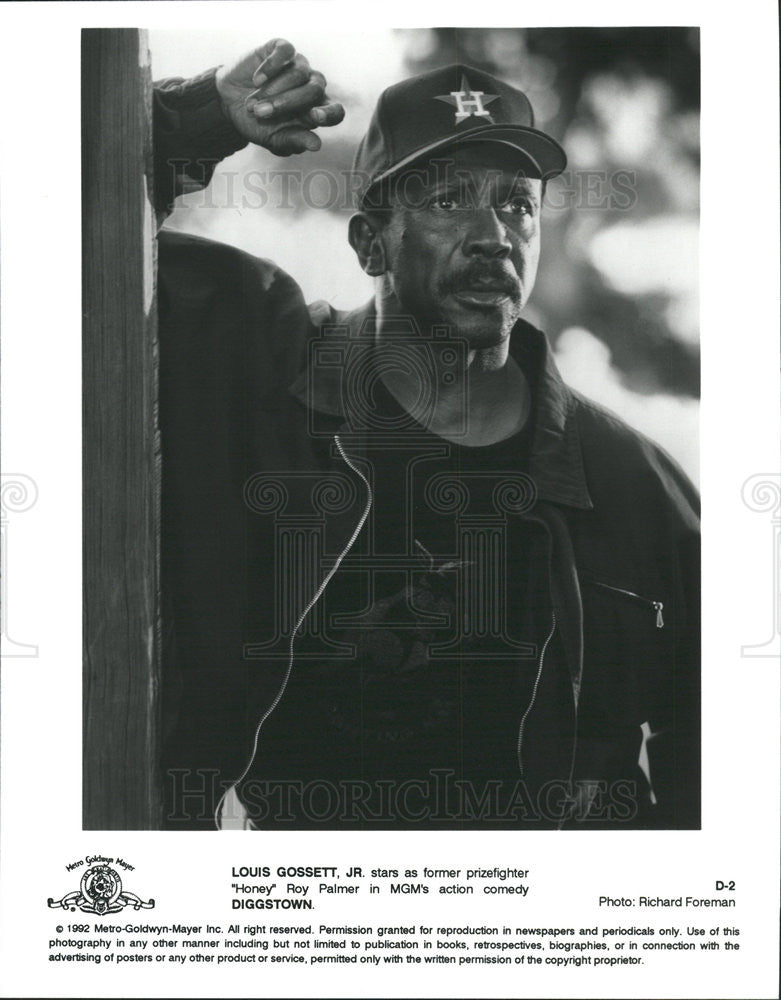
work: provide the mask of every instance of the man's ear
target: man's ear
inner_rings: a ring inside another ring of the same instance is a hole
[[[373,277],[382,275],[387,271],[385,249],[381,234],[381,227],[378,221],[365,213],[359,212],[350,219],[348,233],[348,239],[358,258],[363,271]]]

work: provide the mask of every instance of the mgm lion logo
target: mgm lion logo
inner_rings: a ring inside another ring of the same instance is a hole
[[[79,890],[67,894],[57,901],[51,898],[47,900],[49,908],[59,908],[68,909],[74,912],[78,909],[87,913],[94,913],[101,916],[122,911],[129,904],[134,910],[154,908],[155,902],[153,898],[145,902],[133,893],[123,891],[121,878],[115,870],[106,864],[97,864],[87,869],[82,876]]]

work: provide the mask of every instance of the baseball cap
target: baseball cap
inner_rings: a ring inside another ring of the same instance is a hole
[[[368,129],[357,150],[353,170],[363,180],[358,203],[364,205],[371,190],[416,162],[446,148],[468,142],[496,142],[515,149],[521,154],[529,175],[547,180],[565,170],[567,159],[563,149],[552,137],[534,127],[534,113],[527,96],[521,91],[483,71],[463,64],[452,64],[404,80],[388,88],[380,95]]]

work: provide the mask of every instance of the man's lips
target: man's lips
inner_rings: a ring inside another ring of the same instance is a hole
[[[503,304],[507,300],[518,301],[520,297],[520,289],[519,284],[508,276],[492,275],[467,274],[462,276],[451,284],[450,289],[451,295],[459,302],[473,308],[495,308]]]
[[[500,290],[470,289],[463,289],[453,293],[453,297],[459,302],[476,307],[487,308],[493,308],[498,306],[510,298],[506,291]]]
[[[502,304],[507,300],[515,300],[519,297],[517,287],[506,282],[496,281],[478,281],[463,283],[453,289],[452,294],[456,300],[468,306],[479,308],[494,308]]]

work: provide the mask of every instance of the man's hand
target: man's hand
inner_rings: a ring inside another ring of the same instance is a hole
[[[344,118],[344,107],[338,103],[330,103],[326,95],[326,81],[322,74],[311,69],[305,57],[297,53],[291,43],[283,39],[274,39],[253,51],[231,66],[219,68],[216,77],[216,85],[226,113],[237,130],[250,141],[282,156],[320,149],[322,142],[312,129],[336,125]]]

